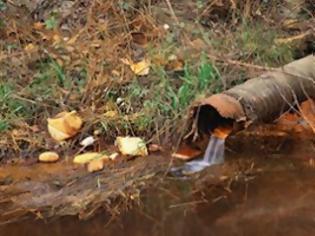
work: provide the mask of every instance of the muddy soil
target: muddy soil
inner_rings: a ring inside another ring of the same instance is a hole
[[[251,132],[243,133],[229,140],[225,164],[210,168],[200,174],[185,180],[166,177],[162,171],[154,177],[151,185],[147,184],[144,191],[140,192],[134,191],[128,197],[130,201],[125,211],[120,207],[113,208],[110,214],[104,210],[98,210],[96,215],[88,220],[80,221],[78,217],[66,216],[58,218],[39,219],[41,211],[29,210],[30,215],[24,220],[7,224],[0,227],[0,235],[46,235],[50,236],[72,234],[83,235],[195,235],[315,235],[315,205],[313,200],[315,196],[315,162],[314,143],[312,138],[295,138],[289,135],[284,136],[280,131],[271,132],[268,127],[258,132],[263,135],[263,130],[268,130],[269,136],[258,136]],[[1,169],[1,186],[27,187],[28,183],[33,185],[30,191],[33,195],[31,199],[34,205],[47,190],[37,183],[49,183],[51,192],[53,182],[58,190],[58,181],[51,182],[52,178],[65,179],[64,172],[73,177],[73,172],[77,174],[79,179],[84,177],[86,183],[90,182],[83,170],[60,164],[55,166],[19,167],[18,171],[13,167]],[[77,204],[82,204],[88,195],[84,192],[77,196]],[[140,162],[132,162],[136,169],[145,177],[145,171],[149,166],[137,169]],[[19,200],[21,204],[27,195],[20,195]],[[161,161],[163,157],[154,156],[155,160]],[[67,208],[66,202],[58,206]],[[113,174],[112,179],[118,181]],[[100,193],[106,189],[101,187]],[[68,192],[69,197],[75,197]],[[96,181],[97,176],[91,178]],[[98,207],[103,204],[98,202]],[[20,174],[12,176],[16,172]],[[105,197],[98,194],[97,197]],[[61,213],[60,209],[55,211]],[[96,191],[97,187],[91,190]]]

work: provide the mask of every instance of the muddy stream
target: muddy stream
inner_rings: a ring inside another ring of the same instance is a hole
[[[0,235],[20,236],[27,235],[37,236],[42,235],[50,236],[73,235],[82,236],[119,235],[315,235],[315,159],[314,144],[312,140],[293,139],[280,137],[276,137],[264,139],[246,136],[235,139],[233,145],[228,145],[224,165],[210,167],[201,174],[185,180],[158,176],[158,184],[152,185],[141,193],[141,197],[135,200],[127,210],[121,211],[117,209],[116,214],[107,214],[101,211],[89,220],[81,221],[76,217],[66,217],[45,221],[33,218],[0,226]],[[62,175],[66,171],[58,166],[27,167],[9,167],[1,169],[1,181],[11,182],[9,177],[3,178],[13,171],[19,173],[14,178],[24,179],[33,174],[35,169],[40,167],[39,175],[45,172],[44,178],[51,175]],[[76,170],[69,168],[66,173]]]

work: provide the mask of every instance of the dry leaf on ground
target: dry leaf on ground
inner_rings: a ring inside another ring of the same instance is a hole
[[[58,114],[53,118],[49,118],[47,119],[48,123],[48,130],[50,134],[54,139],[58,141],[62,141],[72,137],[77,134],[81,127],[83,123],[82,119],[80,117],[75,110],[71,112],[62,112]]]
[[[115,143],[119,150],[123,155],[136,156],[146,156],[148,155],[148,151],[145,143],[144,140],[138,137],[117,137]]]
[[[129,65],[131,70],[137,75],[141,76],[148,75],[150,71],[150,68],[151,64],[150,60],[146,58],[139,62],[133,62],[127,59],[123,59],[121,60],[124,64]]]
[[[95,152],[88,152],[90,153],[86,153],[75,156],[73,160],[73,163],[78,164],[85,164],[90,162],[94,160],[107,160],[110,158],[106,155],[101,153]]]

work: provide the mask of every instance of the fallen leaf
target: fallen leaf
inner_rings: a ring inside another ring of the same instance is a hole
[[[78,164],[85,164],[90,162],[94,160],[107,160],[110,158],[106,155],[101,153],[95,152],[88,152],[90,153],[86,153],[75,156],[73,160],[73,163]]]
[[[199,150],[198,150],[186,145],[184,145],[180,147],[178,151],[172,154],[172,157],[175,158],[183,160],[190,160],[195,158],[201,155],[203,153]]]
[[[225,139],[228,137],[233,130],[233,127],[218,127],[216,128],[215,128],[212,134],[213,135],[218,138]]]
[[[95,159],[97,160],[92,160],[92,161],[88,163],[87,168],[88,172],[93,173],[93,172],[102,171],[100,170],[104,169],[104,160],[102,159]]]
[[[173,60],[169,61],[169,62],[165,67],[166,70],[169,71],[175,71],[173,72],[183,71],[184,69],[184,61],[179,59],[175,59],[177,60]]]
[[[103,115],[107,118],[113,118],[118,117],[118,112],[116,111],[108,111]]]
[[[142,45],[143,46],[147,44],[148,42],[147,38],[145,34],[141,32],[135,32],[131,33],[131,34],[133,42],[139,45]]]
[[[58,141],[62,141],[72,137],[77,134],[81,127],[83,123],[82,119],[79,117],[76,111],[71,111],[73,112],[62,112],[58,114],[53,118],[49,118],[47,119],[48,125],[48,130],[50,134],[54,139]]]
[[[148,75],[150,70],[151,63],[149,59],[144,58],[142,61],[138,62],[135,63],[130,61],[127,59],[122,59],[122,62],[127,65],[129,65],[131,70],[137,75],[142,76]]]
[[[35,44],[30,43],[28,44],[24,47],[24,50],[27,52],[32,52],[36,50],[37,48],[37,46],[33,45]]]
[[[44,23],[40,22],[35,22],[33,25],[34,29],[39,30],[43,29],[44,27]]]
[[[123,155],[136,156],[147,156],[148,154],[147,148],[145,143],[144,140],[138,137],[117,137],[115,143],[119,150]]]

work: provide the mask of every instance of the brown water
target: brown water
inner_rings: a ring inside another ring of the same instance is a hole
[[[271,150],[265,152],[250,143],[253,149],[244,154],[229,152],[226,157],[226,163],[222,166],[210,168],[194,179],[184,180],[165,179],[161,184],[157,185],[143,193],[140,200],[135,201],[133,208],[124,212],[119,212],[114,216],[102,213],[87,221],[80,221],[73,217],[65,217],[56,221],[46,222],[39,220],[29,220],[0,227],[0,235],[25,236],[30,235],[34,236],[45,235],[49,236],[76,235],[80,236],[123,235],[271,235],[315,235],[315,170],[314,166],[315,154],[310,147],[311,143],[301,143],[297,145],[299,148],[295,150],[290,143],[277,150],[271,144]],[[278,147],[282,141],[278,140],[274,145]],[[222,179],[221,183],[213,180],[217,178]],[[237,150],[243,150],[240,145]],[[232,173],[227,178],[226,173]],[[264,145],[263,150],[268,149]]]

